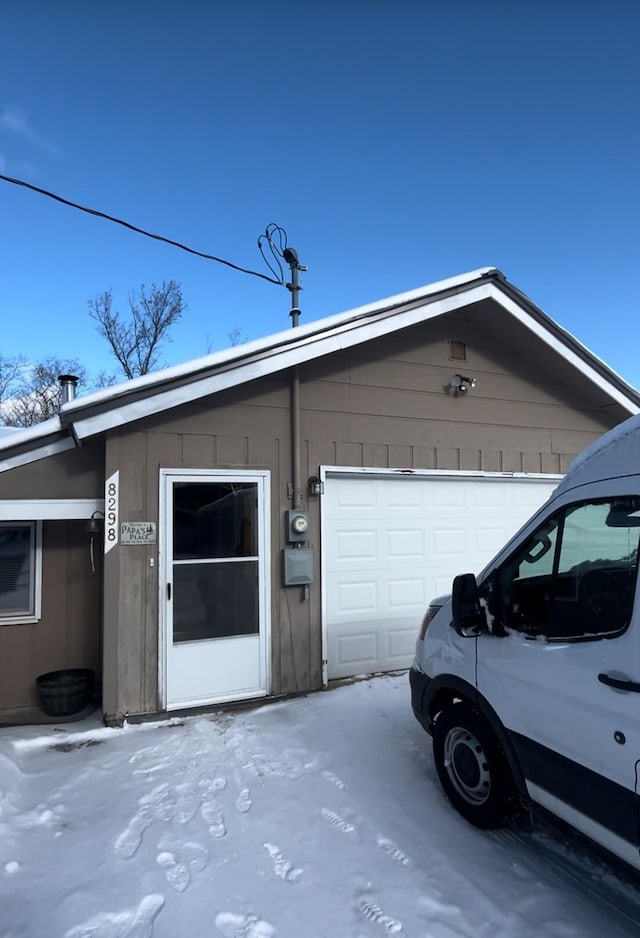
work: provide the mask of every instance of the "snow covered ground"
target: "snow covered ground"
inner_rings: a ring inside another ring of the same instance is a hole
[[[73,725],[0,729],[0,934],[5,938],[316,938],[381,938],[395,934],[417,938],[626,938],[640,934],[640,903],[632,886],[572,846],[561,845],[547,831],[482,833],[467,825],[444,800],[431,763],[430,742],[411,714],[407,676],[377,678],[249,711],[222,713],[114,730],[101,727],[97,715]]]

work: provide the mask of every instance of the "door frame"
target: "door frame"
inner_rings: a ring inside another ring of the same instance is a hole
[[[179,468],[161,467],[159,471],[158,582],[158,693],[160,709],[164,711],[172,709],[189,709],[189,703],[169,705],[167,700],[168,652],[169,644],[166,588],[170,572],[169,567],[173,552],[168,543],[170,509],[169,495],[173,481],[214,482],[256,482],[258,486],[258,559],[261,582],[259,597],[260,665],[264,677],[264,689],[259,693],[252,693],[251,698],[267,696],[271,689],[271,517],[270,470]],[[225,700],[245,699],[244,695],[232,698],[226,695]],[[204,706],[200,703],[193,706]]]

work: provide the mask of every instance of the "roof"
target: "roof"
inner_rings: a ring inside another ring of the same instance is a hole
[[[285,331],[109,387],[88,395],[79,396],[63,406],[59,416],[15,434],[0,436],[0,471],[79,445],[84,441],[110,429],[253,380],[446,314],[480,300],[491,298],[631,414],[640,413],[640,394],[574,337],[543,312],[495,267],[485,267]]]

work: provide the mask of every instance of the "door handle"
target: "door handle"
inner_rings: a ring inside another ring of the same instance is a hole
[[[171,601],[171,583],[167,583],[167,600]]]
[[[613,677],[605,673],[598,673],[598,681],[603,684],[623,691],[640,693],[640,682],[635,682],[629,679],[624,679]]]

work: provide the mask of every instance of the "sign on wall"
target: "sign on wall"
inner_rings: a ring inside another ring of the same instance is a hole
[[[105,539],[104,550],[106,555],[114,546],[118,545],[118,525],[119,503],[119,471],[115,471],[105,482]]]
[[[122,545],[148,545],[156,543],[156,523],[148,521],[135,521],[133,522],[121,522],[120,529],[120,540]]]

